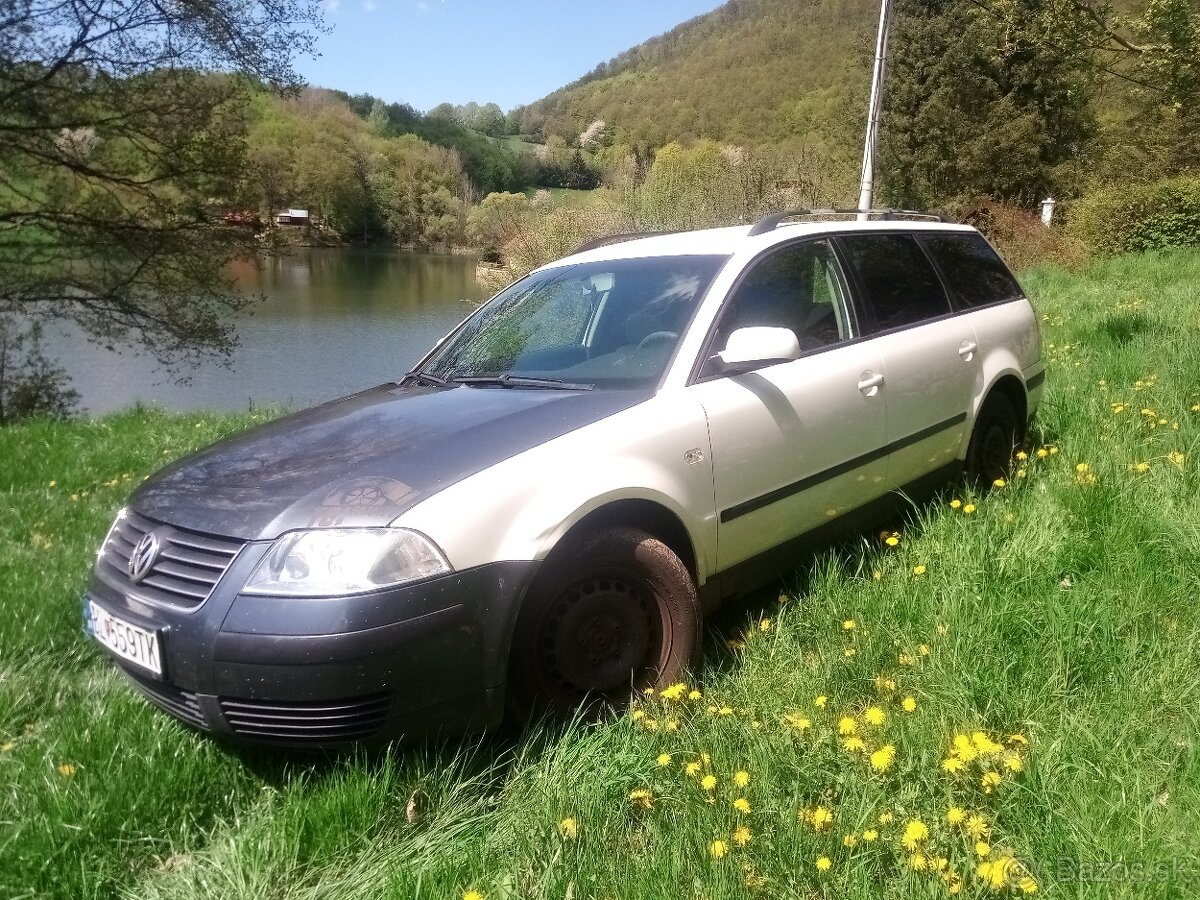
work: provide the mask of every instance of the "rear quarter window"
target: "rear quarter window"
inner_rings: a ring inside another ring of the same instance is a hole
[[[931,236],[924,241],[926,247],[940,268],[957,304],[961,307],[967,308],[1014,300],[1024,295],[1021,287],[998,255],[981,235],[957,233]]]
[[[840,241],[865,293],[865,303],[873,315],[876,332],[915,324],[952,312],[946,292],[936,271],[914,237],[906,234],[857,234],[841,236]]]

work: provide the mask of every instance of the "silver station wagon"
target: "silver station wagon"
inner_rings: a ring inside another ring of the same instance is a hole
[[[402,378],[234,436],[164,468],[137,488],[105,538],[84,603],[87,629],[154,704],[197,729],[232,740],[312,747],[490,727],[505,716],[620,703],[638,690],[675,681],[696,658],[703,615],[723,601],[794,570],[799,547],[871,518],[902,493],[910,497],[962,474],[985,484],[1002,475],[1039,402],[1044,375],[1035,315],[1020,286],[987,241],[971,227],[878,211],[863,221],[801,213],[773,215],[751,226],[651,236],[615,236],[537,270],[484,303]]]

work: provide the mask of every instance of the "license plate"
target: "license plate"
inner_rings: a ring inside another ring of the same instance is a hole
[[[161,647],[158,632],[141,628],[114,616],[89,599],[89,631],[104,646],[117,655],[157,675],[162,676],[162,664]]]

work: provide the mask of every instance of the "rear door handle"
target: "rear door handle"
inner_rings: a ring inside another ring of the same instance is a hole
[[[958,351],[960,356],[966,361],[971,361],[978,348],[976,341],[964,340],[961,343]]]
[[[884,382],[884,375],[869,371],[864,371],[857,385],[858,389],[868,397],[874,397],[878,392],[880,387]]]

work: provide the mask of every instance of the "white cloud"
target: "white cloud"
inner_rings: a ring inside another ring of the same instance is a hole
[[[326,12],[333,13],[337,11],[341,4],[341,0],[323,0],[323,7]]]

